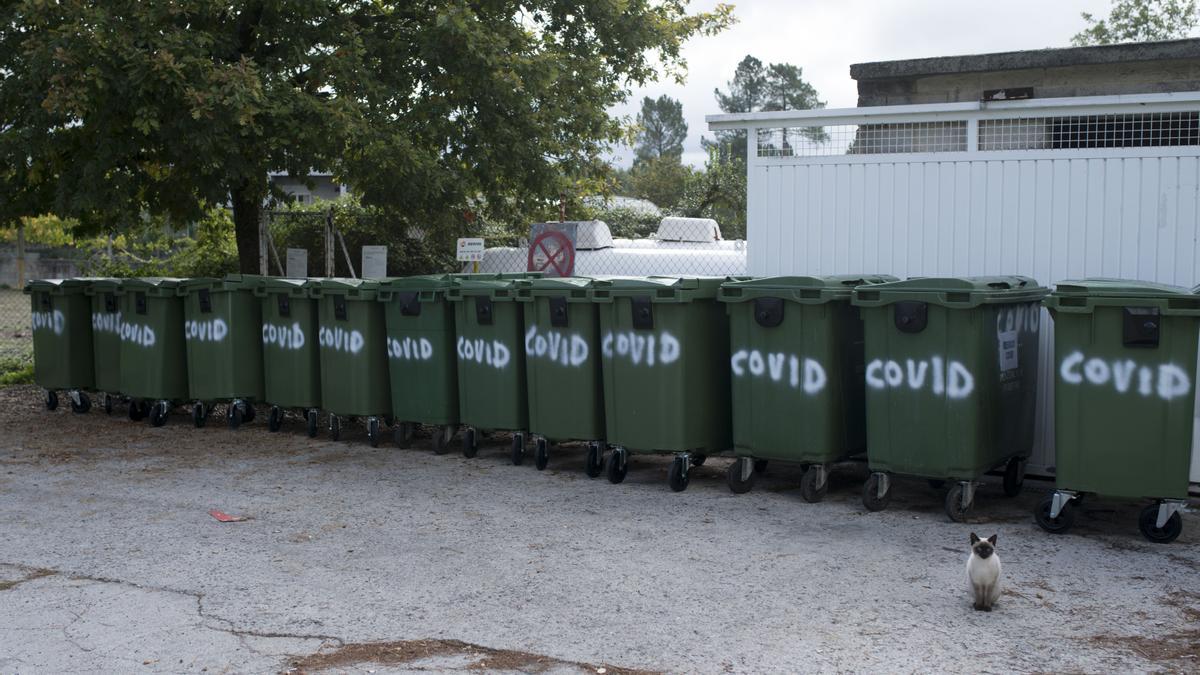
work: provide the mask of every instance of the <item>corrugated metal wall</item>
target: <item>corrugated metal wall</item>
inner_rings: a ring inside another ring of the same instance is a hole
[[[832,157],[751,157],[749,173],[749,270],[754,275],[797,274],[886,273],[899,276],[1017,274],[1032,276],[1045,284],[1085,276],[1113,276],[1192,286],[1200,282],[1198,225],[1200,214],[1200,153],[1195,146],[1041,151],[1017,153],[932,153],[921,155],[844,155]],[[1048,413],[1053,395],[1043,386],[1038,420],[1040,444],[1030,468],[1052,466],[1053,431]],[[1052,383],[1051,331],[1043,332],[1042,383]],[[1200,481],[1200,422],[1193,454],[1192,481]]]

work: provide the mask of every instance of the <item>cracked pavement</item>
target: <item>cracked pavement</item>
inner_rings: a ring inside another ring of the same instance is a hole
[[[857,671],[961,672],[964,658],[982,659],[994,671],[1194,671],[1200,664],[1200,521],[1186,513],[1184,535],[1169,547],[1149,544],[1136,531],[1136,507],[1098,501],[1088,505],[1071,535],[1050,536],[1033,525],[1030,509],[1049,484],[1029,484],[1025,496],[1008,501],[994,482],[980,489],[974,523],[949,523],[942,513],[940,495],[922,482],[900,481],[890,509],[868,515],[859,500],[863,472],[855,467],[836,473],[827,501],[813,505],[800,500],[798,469],[774,465],[750,494],[732,495],[723,481],[728,460],[712,459],[697,471],[687,492],[674,494],[666,487],[666,460],[635,455],[625,484],[584,477],[582,448],[554,453],[549,470],[509,466],[503,438],[484,448],[476,459],[431,454],[427,438],[410,450],[367,447],[362,429],[351,428],[342,443],[308,439],[295,419],[273,435],[258,421],[234,433],[218,425],[197,430],[180,414],[161,430],[96,411],[84,416],[42,410],[36,388],[0,388],[0,673],[135,672],[282,672],[290,669],[395,672],[533,669],[533,660],[480,662],[477,653],[428,652],[376,661],[365,648],[354,659],[301,660],[381,641],[422,641],[518,651],[554,672],[596,671],[589,663],[676,672]],[[998,535],[1007,588],[995,612],[972,612],[962,570],[970,531]],[[213,508],[252,519],[222,524],[207,514]]]

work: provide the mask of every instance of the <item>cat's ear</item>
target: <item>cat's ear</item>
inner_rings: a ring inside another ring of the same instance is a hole
[[[986,540],[994,546],[996,545],[998,536],[997,534],[994,534],[990,537]]]
[[[978,542],[980,541],[980,539],[974,532],[970,532],[970,543],[973,545]]]

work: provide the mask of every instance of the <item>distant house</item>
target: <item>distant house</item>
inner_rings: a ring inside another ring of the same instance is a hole
[[[268,176],[271,184],[291,196],[295,197],[297,203],[304,204],[312,203],[316,199],[328,201],[335,200],[348,193],[348,186],[334,181],[333,174],[328,172],[310,172],[306,181],[312,183],[312,187],[307,186],[305,178],[290,175],[286,172],[270,172]]]

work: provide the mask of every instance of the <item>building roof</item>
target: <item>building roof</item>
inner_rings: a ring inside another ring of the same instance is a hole
[[[1045,49],[861,63],[850,65],[851,79],[862,80],[920,77],[949,74],[1049,68],[1085,65],[1097,65],[1170,60],[1200,59],[1200,39],[1184,39],[1179,40],[1081,47]]]

